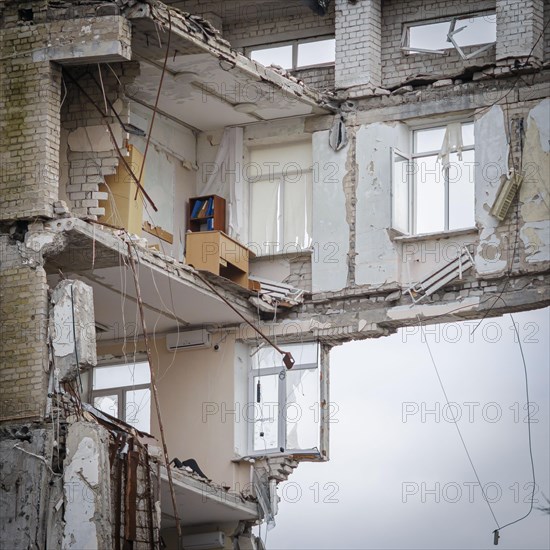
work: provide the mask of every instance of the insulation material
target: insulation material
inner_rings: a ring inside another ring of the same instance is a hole
[[[458,160],[462,161],[462,150],[463,146],[462,137],[462,126],[460,122],[452,123],[447,125],[440,152],[437,158],[438,161],[441,161],[443,169],[448,168],[450,161],[450,154],[455,151],[458,155]]]
[[[204,195],[214,194],[225,197],[228,202],[228,232],[231,237],[240,241],[246,241],[243,234],[244,208],[244,189],[242,173],[243,145],[243,129],[238,127],[225,128],[215,160],[213,170],[205,185],[199,194]]]

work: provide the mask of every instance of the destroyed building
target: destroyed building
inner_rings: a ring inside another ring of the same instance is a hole
[[[76,0],[4,0],[0,5],[0,350],[1,542],[3,548],[262,548],[251,527],[276,522],[278,485],[303,461],[328,461],[330,416],[329,349],[346,341],[387,336],[403,326],[482,318],[548,306],[550,121],[550,2],[541,0],[466,0],[460,3],[383,0],[240,1]]]

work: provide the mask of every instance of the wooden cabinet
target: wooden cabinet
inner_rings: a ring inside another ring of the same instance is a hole
[[[206,231],[226,231],[226,200],[216,195],[206,195],[208,196],[194,197],[189,200],[188,207],[188,230],[193,232]]]
[[[203,231],[201,232],[188,232],[186,238],[186,263],[199,270],[204,270],[226,278],[248,289],[249,259],[255,255],[244,246],[221,231]]]
[[[105,208],[105,214],[99,217],[99,221],[119,227],[123,227],[130,233],[141,236],[143,217],[143,201],[140,193],[135,201],[137,186],[134,179],[120,160],[116,173],[105,177],[106,185],[101,183],[99,190],[109,193],[109,200],[99,201],[99,206]],[[134,146],[128,145],[129,155],[127,162],[135,174],[139,175],[143,161],[143,156]]]

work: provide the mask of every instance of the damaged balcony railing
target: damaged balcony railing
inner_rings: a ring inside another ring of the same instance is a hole
[[[474,261],[471,253],[467,246],[462,246],[457,253],[457,257],[421,281],[408,288],[407,291],[415,304],[434,293],[456,278],[462,279],[464,273],[474,265]]]

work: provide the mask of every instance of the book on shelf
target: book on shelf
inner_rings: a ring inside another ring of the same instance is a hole
[[[206,216],[212,216],[214,211],[214,198],[212,197],[211,196],[208,200],[208,204],[206,214]]]
[[[208,208],[208,200],[205,200],[202,205],[196,217],[197,218],[202,218],[206,217]]]
[[[191,214],[191,218],[196,218],[198,215],[203,205],[203,201],[201,200],[196,200],[194,203]]]

